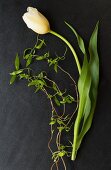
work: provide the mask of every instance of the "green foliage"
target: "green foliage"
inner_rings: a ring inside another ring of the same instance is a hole
[[[62,104],[69,103],[70,104],[76,100],[73,99],[75,98],[70,95],[66,95],[68,96],[63,97],[63,100],[59,102]]]
[[[56,119],[52,117],[51,116],[51,120],[49,124],[50,125],[54,125],[56,123]]]
[[[17,54],[15,60],[15,69],[18,70],[19,70],[19,67],[20,63],[18,53]]]
[[[49,56],[49,52],[45,53],[44,55],[40,56],[36,56],[36,60],[40,61],[41,60],[47,59]]]
[[[20,62],[19,57],[17,52],[15,60],[15,68],[17,70],[9,74],[11,75],[10,81],[10,85],[14,83],[18,74],[22,72],[24,70],[19,70]]]
[[[71,155],[71,153],[66,149],[72,147],[70,146],[69,146],[65,145],[67,146],[61,145],[59,146],[59,150],[54,152],[53,151],[52,158],[54,161],[55,162],[56,162],[60,159],[58,158],[64,158],[62,157],[66,156],[70,157]]]
[[[24,74],[19,74],[21,80],[22,79],[30,79],[30,76],[28,74],[22,73]]]
[[[55,72],[57,73],[58,69],[58,62],[65,59],[65,56],[60,57],[56,56],[57,57],[53,59],[51,58],[47,60],[47,61],[49,65],[49,67],[53,65],[54,67]]]
[[[54,81],[53,83],[53,89],[58,92],[59,91],[58,87]]]
[[[54,99],[57,106],[60,106],[60,102],[56,96],[55,95]]]
[[[85,48],[84,41],[83,40],[80,36],[72,26],[66,22],[65,23],[72,31],[75,35],[77,39],[80,50],[83,52],[84,55],[86,51]]]
[[[79,46],[84,55],[84,60],[80,77],[79,78],[78,84],[79,96],[79,105],[77,117],[75,122],[74,131],[74,138],[72,155],[72,159],[73,161],[76,157],[76,155],[81,143],[84,136],[91,126],[94,112],[96,104],[97,97],[97,93],[99,80],[99,60],[97,50],[97,40],[98,26],[98,22],[94,30],[90,39],[89,46],[89,50],[90,58],[89,62],[88,60],[84,44],[83,40],[72,27],[67,23],[66,23],[71,29],[75,35],[76,35]],[[82,122],[82,126],[80,129],[81,121]]]
[[[43,89],[45,85],[46,86],[47,86],[45,81],[41,79],[42,80],[38,79],[34,79],[36,80],[32,80],[32,81],[28,83],[28,86],[35,86],[36,87],[36,91],[34,92],[38,92],[38,91]]]
[[[26,63],[26,67],[27,67],[31,64],[33,56],[32,54],[28,55],[27,53],[27,57],[25,58],[27,58]]]
[[[26,67],[27,67],[32,63],[33,59],[40,60],[46,59],[49,55],[49,52],[44,54],[43,56],[40,56],[35,53],[39,51],[37,50],[39,50],[44,46],[42,45],[46,45],[44,40],[38,39],[38,38],[37,36],[37,41],[33,48],[28,48],[24,50],[23,55],[23,59],[27,60],[26,61]]]
[[[10,81],[10,85],[14,83],[16,79],[16,75],[12,75]]]
[[[29,55],[31,52],[32,48],[28,48],[24,50],[23,55],[23,59],[28,59]]]
[[[24,65],[20,65],[20,60],[18,54],[16,55],[15,62],[15,70],[9,74],[11,75],[10,84],[13,84],[18,77],[19,80],[24,79],[28,82],[27,83],[28,87],[34,87],[35,91],[36,94],[39,90],[45,93],[50,101],[50,102],[52,109],[52,114],[51,119],[49,124],[51,128],[51,140],[55,132],[58,131],[58,133],[61,133],[62,131],[67,132],[69,132],[70,128],[67,123],[69,121],[70,117],[69,115],[64,115],[65,113],[65,111],[62,115],[62,116],[57,113],[56,109],[53,104],[54,100],[56,104],[56,107],[59,107],[60,105],[64,105],[64,109],[66,103],[69,104],[73,102],[74,100],[74,98],[73,97],[69,95],[65,96],[64,93],[65,95],[66,89],[63,93],[59,88],[58,85],[52,80],[47,77],[47,73],[43,71],[42,70],[39,74],[35,74],[31,67],[32,62],[37,61],[35,62],[43,61],[47,61],[49,65],[49,66],[53,65],[56,72],[58,71],[58,62],[64,60],[65,58],[65,54],[67,50],[65,52],[63,56],[61,57],[60,57],[56,55],[56,58],[54,59],[50,58],[49,52],[45,52],[43,55],[39,55],[39,50],[44,46],[42,45],[46,45],[44,41],[37,38],[37,41],[33,48],[28,48],[24,50],[23,55],[23,60],[25,60],[25,67]],[[52,152],[52,157],[54,160],[55,161],[60,158],[64,157],[66,154],[68,157],[69,153],[65,150],[66,147],[62,145],[61,146],[61,147],[58,147],[58,151],[53,153]],[[58,142],[59,146],[60,146],[60,143],[57,138],[56,141],[56,145]],[[52,94],[49,93],[48,90],[52,89]]]
[[[44,40],[38,39],[40,42],[39,44],[35,45],[36,50],[37,49],[40,49],[44,46],[42,45],[46,45]]]
[[[21,70],[14,71],[11,73],[9,74],[12,75],[14,76],[19,74],[23,72],[23,69],[19,69]]]

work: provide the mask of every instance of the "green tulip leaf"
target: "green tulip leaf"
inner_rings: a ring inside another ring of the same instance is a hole
[[[97,49],[97,40],[98,26],[98,22],[94,30],[90,39],[89,45],[89,49],[90,59],[88,62],[87,55],[85,52],[84,59],[84,60],[80,77],[79,78],[78,85],[79,97],[79,105],[78,112],[74,127],[74,138],[72,154],[72,160],[75,160],[77,153],[84,136],[90,128],[91,126],[94,113],[96,104],[98,87],[99,79],[99,59]]]
[[[90,39],[89,46],[90,61],[89,62],[90,70],[91,78],[92,78],[90,91],[91,105],[91,109],[90,114],[85,124],[84,125],[84,126],[79,138],[83,138],[83,137],[87,131],[88,131],[91,126],[94,113],[97,99],[97,95],[99,80],[99,59],[97,49],[97,42],[98,26],[99,22],[98,22]]]
[[[86,52],[84,42],[82,38],[80,36],[72,26],[66,22],[65,23],[72,31],[75,35],[77,39],[80,50],[83,52],[84,55]]]

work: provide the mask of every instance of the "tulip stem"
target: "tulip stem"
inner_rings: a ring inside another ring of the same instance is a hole
[[[67,39],[66,39],[61,35],[51,30],[50,30],[49,34],[50,33],[61,39],[61,40],[65,42],[70,49],[75,59],[78,70],[79,74],[81,74],[81,67],[76,53],[74,49],[70,43],[69,43]]]

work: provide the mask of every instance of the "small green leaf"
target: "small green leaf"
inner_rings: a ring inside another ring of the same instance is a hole
[[[29,56],[32,49],[30,48],[28,48],[24,50],[23,57],[24,59],[28,59]]]
[[[32,55],[34,55],[36,51],[35,48],[32,52]]]
[[[49,52],[48,52],[44,54],[44,59],[48,58],[49,56]]]
[[[43,79],[44,75],[42,71],[40,74],[39,73],[37,77],[41,79]]]
[[[10,85],[14,83],[16,79],[16,75],[12,75],[10,81]]]
[[[25,58],[27,60],[30,56],[30,54],[28,54],[24,56],[24,60]]]
[[[55,82],[53,84],[53,89],[56,91],[58,91],[58,88]]]
[[[36,80],[39,82],[37,83],[43,86],[45,86],[43,85],[47,86],[46,82],[42,79],[40,80]]]
[[[62,120],[57,119],[57,123],[60,125],[65,125]]]
[[[51,130],[51,134],[55,133],[54,132],[54,130]]]
[[[37,55],[36,60],[41,61],[39,60],[43,60],[49,57],[49,52],[46,53],[42,56],[38,56]]]
[[[62,150],[66,148],[65,147],[64,145],[60,145],[60,147],[58,147]]]
[[[58,57],[54,59],[51,58],[47,60],[49,64],[49,66],[54,65],[58,62]]]
[[[44,56],[37,56],[36,59],[37,60],[39,61],[44,59]]]
[[[70,131],[70,127],[65,127],[65,131],[68,132]]]
[[[58,65],[59,64],[55,63],[54,68],[54,69],[57,74],[58,69]]]
[[[56,128],[60,131],[58,132],[63,132],[61,131],[65,128],[61,126]]]
[[[27,67],[31,64],[32,60],[32,55],[30,55],[26,62],[26,67]]]
[[[15,69],[18,70],[19,70],[19,67],[20,63],[18,53],[17,54],[15,60]]]
[[[57,154],[59,155],[57,156],[62,157],[67,153],[65,151],[62,151]]]
[[[62,104],[69,103],[70,104],[76,100],[73,99],[75,98],[70,95],[66,95],[68,96],[63,97],[63,100],[59,102]]]
[[[58,105],[56,106],[60,106],[60,103],[56,96],[54,97],[55,103]]]
[[[49,124],[50,125],[54,125],[56,123],[56,119],[52,117],[51,116],[51,120]]]
[[[44,80],[40,80],[36,79],[38,80],[32,80],[29,84],[28,82],[28,86],[38,86],[42,88],[45,84],[46,87],[46,84]]]
[[[29,75],[24,73],[25,74],[19,74],[20,78],[21,79],[25,78],[23,79],[29,79]]]
[[[42,41],[38,44],[40,45],[36,45],[36,49],[41,49],[43,45],[46,45],[44,40],[39,40]]]
[[[48,94],[48,98],[51,99],[53,96],[54,95]]]
[[[48,124],[50,125],[54,125],[56,122],[57,121],[52,121]]]
[[[14,71],[11,73],[9,74],[12,75],[17,75],[23,72],[23,69],[19,69],[21,70]]]

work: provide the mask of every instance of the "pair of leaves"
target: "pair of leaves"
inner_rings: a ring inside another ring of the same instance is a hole
[[[26,79],[27,80],[31,77],[27,74],[23,73],[18,75],[20,76],[20,79]]]
[[[65,126],[61,126],[56,128],[60,131],[58,132],[62,132],[64,129],[67,133],[68,132],[70,131],[70,127]]]
[[[13,84],[14,83],[16,79],[16,75],[21,73],[23,70],[19,70],[20,64],[20,62],[19,57],[17,52],[15,60],[15,68],[17,70],[9,74],[11,75],[10,84]]]
[[[53,153],[52,158],[54,161],[55,162],[60,158],[58,157],[62,157],[66,155],[68,153],[64,150],[60,151],[57,151]]]
[[[40,56],[36,56],[36,60],[40,61],[48,58],[49,56],[49,52],[45,53],[44,55]]]
[[[51,116],[51,120],[49,124],[50,125],[54,125],[56,123],[56,119],[52,117]]]
[[[41,49],[43,45],[46,45],[44,39],[43,40],[39,39],[37,39],[41,42],[34,47],[39,50],[40,49]]]
[[[66,95],[68,96],[63,97],[63,100],[59,102],[62,104],[63,104],[67,103],[70,104],[76,100],[73,99],[75,98],[70,95]]]
[[[99,79],[99,59],[97,49],[97,41],[98,27],[98,23],[97,23],[95,28],[90,39],[89,46],[89,50],[90,58],[88,62],[88,60],[84,43],[83,39],[79,36],[72,26],[67,23],[66,23],[73,32],[76,35],[79,47],[84,55],[84,59],[80,77],[79,78],[78,84],[79,98],[79,105],[78,112],[74,127],[74,138],[72,154],[72,160],[75,160],[77,152],[79,148],[81,143],[84,136],[90,128],[92,123],[93,116],[96,104],[98,87]],[[82,128],[81,126],[82,123]]]
[[[53,59],[51,58],[47,60],[50,67],[51,66],[53,65],[54,67],[55,72],[57,73],[58,69],[58,63],[60,60],[64,60],[65,58],[65,56],[59,57],[57,55],[57,57]]]
[[[35,93],[39,91],[40,90],[42,90],[44,86],[47,86],[46,82],[44,81],[46,80],[40,79],[34,79],[36,80],[32,80],[32,81],[28,83],[29,88],[31,86],[35,86],[36,88]]]
[[[62,100],[59,100],[56,96],[54,97],[55,103],[59,106],[62,104],[66,104],[66,103],[70,104],[75,101],[74,97],[70,96],[72,95],[69,95],[62,97]]]

